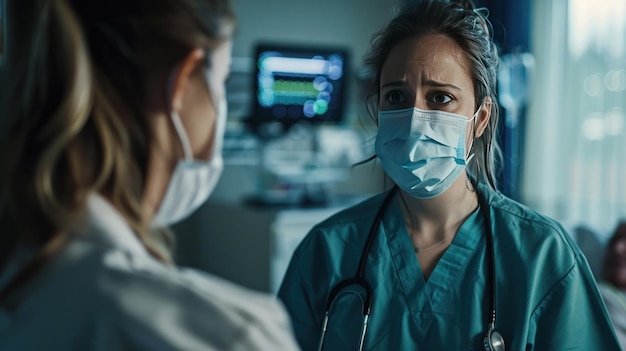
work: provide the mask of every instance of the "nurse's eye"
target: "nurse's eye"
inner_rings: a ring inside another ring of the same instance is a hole
[[[436,104],[446,104],[452,101],[453,100],[452,96],[446,93],[435,93],[430,97],[430,101]]]
[[[401,91],[397,90],[392,90],[385,95],[386,99],[386,100],[390,105],[394,105],[401,104],[405,102],[406,102],[406,98],[404,94]]]

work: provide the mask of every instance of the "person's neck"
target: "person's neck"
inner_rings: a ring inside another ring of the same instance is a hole
[[[476,192],[470,183],[465,173],[463,173],[445,192],[438,196],[430,199],[418,199],[401,190],[399,199],[402,213],[413,241],[416,246],[425,246],[433,243],[455,233],[468,216],[478,207],[478,200]]]

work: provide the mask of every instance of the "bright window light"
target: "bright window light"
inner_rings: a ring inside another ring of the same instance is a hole
[[[626,51],[626,29],[626,1],[622,0],[569,0],[568,42],[570,54],[575,57],[579,57],[590,48],[592,48],[599,52],[607,52],[617,57],[623,56]]]

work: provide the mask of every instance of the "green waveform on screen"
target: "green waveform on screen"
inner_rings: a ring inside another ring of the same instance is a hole
[[[297,105],[303,105],[307,101],[316,98],[319,92],[314,86],[313,82],[278,80],[273,83],[272,89],[274,100],[274,104]]]
[[[314,86],[313,82],[299,81],[294,81],[278,80],[273,83],[272,89],[276,92],[282,92],[305,93],[318,95],[319,91]]]

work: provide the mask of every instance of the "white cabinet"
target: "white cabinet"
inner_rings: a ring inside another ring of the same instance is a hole
[[[270,292],[275,293],[277,292],[294,251],[304,237],[314,225],[329,217],[343,208],[344,206],[315,209],[298,209],[278,211],[274,219],[270,233],[270,239],[272,249],[270,257],[270,268],[269,285]]]

